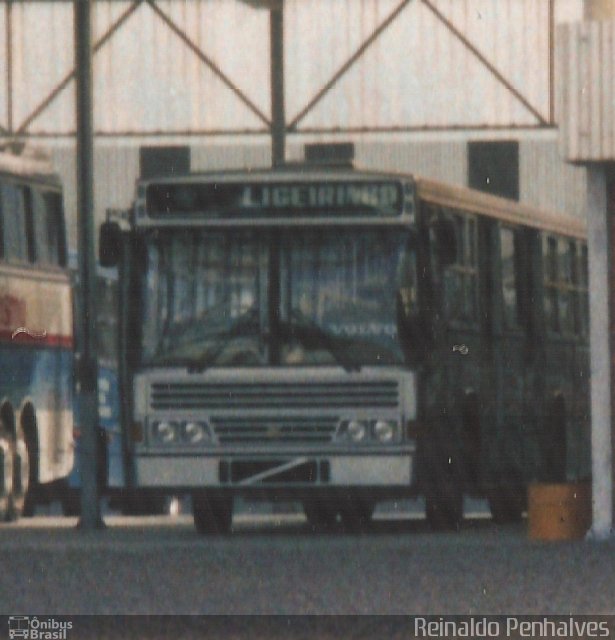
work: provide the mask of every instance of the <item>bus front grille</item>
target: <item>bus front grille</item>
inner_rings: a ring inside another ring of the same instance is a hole
[[[339,419],[335,416],[264,416],[260,415],[249,417],[212,417],[211,422],[216,438],[220,445],[295,445],[326,444],[332,442]]]
[[[257,410],[261,411],[300,410],[327,410],[367,408],[394,408],[399,406],[399,386],[397,380],[359,381],[338,382],[277,382],[252,384],[246,383],[168,382],[153,382],[150,389],[150,408],[155,411],[174,410],[203,410],[212,412]]]

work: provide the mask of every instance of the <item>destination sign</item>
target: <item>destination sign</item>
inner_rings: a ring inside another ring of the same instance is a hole
[[[149,184],[146,190],[146,208],[149,215],[153,217],[188,215],[212,218],[238,217],[321,216],[339,215],[388,216],[399,216],[403,209],[403,197],[401,184],[396,181],[375,181],[298,182],[294,183],[172,183]]]

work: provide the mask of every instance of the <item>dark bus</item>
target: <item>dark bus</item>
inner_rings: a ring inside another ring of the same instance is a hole
[[[463,494],[486,497],[498,522],[522,518],[528,481],[585,478],[589,475],[587,254],[583,224],[574,218],[535,209],[485,194],[411,176],[300,165],[282,170],[210,173],[139,181],[134,206],[121,220],[110,220],[101,227],[100,263],[119,266],[119,378],[123,456],[127,490],[143,495],[191,494],[196,530],[205,533],[229,531],[235,497],[301,501],[309,524],[320,529],[339,520],[351,527],[367,523],[379,501],[424,495],[428,520],[435,529],[458,529],[463,516]]]
[[[97,307],[96,312],[96,328],[98,367],[98,415],[99,419],[97,433],[97,475],[100,492],[107,497],[115,490],[122,491],[125,485],[123,472],[124,462],[119,416],[120,405],[118,392],[117,349],[118,338],[117,331],[118,313],[117,302],[117,273],[99,268],[96,274]],[[81,432],[81,425],[75,425],[73,436],[75,455],[75,463],[60,496],[63,512],[66,516],[74,516],[80,513],[80,493],[82,465],[80,452]],[[79,358],[82,347],[82,341],[79,323],[75,323],[75,353]],[[75,274],[75,318],[81,301],[81,288]],[[77,392],[75,399],[75,415],[79,415],[78,402],[80,396]]]

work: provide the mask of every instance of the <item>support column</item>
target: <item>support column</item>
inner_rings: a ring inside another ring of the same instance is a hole
[[[279,167],[285,163],[285,138],[286,132],[284,86],[284,24],[283,2],[273,4],[270,10],[270,36],[271,58],[271,83],[272,141],[272,167]]]
[[[93,116],[92,93],[91,0],[74,0],[75,61],[76,69],[77,176],[79,259],[79,268],[81,295],[79,314],[75,321],[81,324],[83,340],[77,374],[80,387],[79,418],[82,431],[80,454],[81,496],[81,516],[79,527],[87,531],[104,527],[101,516],[97,477],[98,388],[97,381],[98,370],[96,348],[96,308],[95,285],[94,228]]]
[[[615,126],[615,106],[613,101],[612,46],[615,36],[615,0],[584,0],[585,22],[561,24],[558,28],[557,56],[559,69],[557,76],[560,109],[558,117],[561,152],[566,161],[586,167],[589,280],[590,316],[591,434],[593,504],[593,525],[588,537],[596,540],[610,537],[614,528],[613,482],[615,473],[613,469],[615,432],[615,358],[613,352],[615,345],[615,269],[613,262],[615,255],[615,195],[613,189],[615,146],[612,136],[607,135]]]
[[[591,404],[592,433],[591,438],[592,463],[593,524],[588,538],[599,540],[608,538],[612,530],[613,509],[612,446],[611,428],[612,420],[612,379],[610,333],[610,259],[610,222],[607,215],[607,182],[605,168],[601,165],[591,165],[587,168],[588,242],[590,322]]]

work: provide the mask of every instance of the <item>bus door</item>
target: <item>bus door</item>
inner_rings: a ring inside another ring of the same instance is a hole
[[[497,222],[494,257],[494,271],[493,322],[494,332],[493,353],[495,369],[493,380],[495,384],[496,400],[495,432],[490,440],[488,467],[489,483],[499,485],[522,485],[532,463],[531,442],[535,440],[536,418],[534,412],[537,380],[536,372],[540,370],[540,355],[536,347],[532,329],[531,315],[533,259],[531,248],[532,233],[522,228]]]
[[[436,352],[437,361],[432,363],[432,385],[435,391],[432,412],[437,417],[439,434],[435,445],[438,451],[436,455],[451,467],[456,477],[470,492],[479,481],[481,452],[481,425],[480,414],[485,406],[481,381],[487,376],[488,354],[489,350],[482,321],[483,317],[479,262],[479,255],[486,250],[479,241],[479,221],[477,216],[462,211],[440,210],[437,215],[445,221],[453,249],[448,256],[442,254],[442,238],[432,237],[433,252],[432,261],[435,288],[438,294],[437,312],[440,317]]]

